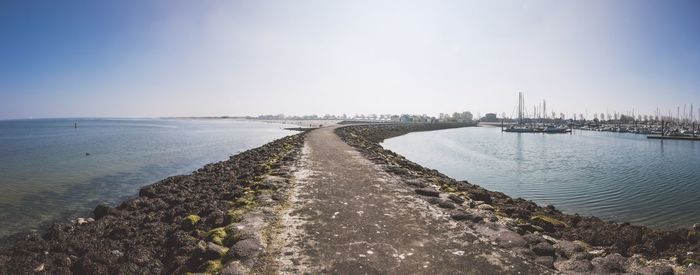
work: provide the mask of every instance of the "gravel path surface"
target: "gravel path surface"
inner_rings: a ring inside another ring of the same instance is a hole
[[[290,197],[290,206],[283,215],[284,227],[279,237],[283,247],[278,258],[281,273],[385,274],[548,274],[550,270],[522,259],[483,241],[479,235],[462,223],[453,220],[435,205],[431,205],[409,188],[399,179],[384,172],[337,136],[333,130],[339,126],[319,128],[307,134],[301,160],[296,170],[296,184]]]

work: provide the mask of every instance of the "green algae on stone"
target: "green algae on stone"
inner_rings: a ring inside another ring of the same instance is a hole
[[[234,223],[239,222],[243,220],[243,215],[244,215],[246,211],[243,209],[231,209],[233,210],[228,210],[225,217],[227,223]]]
[[[204,249],[206,251],[205,254],[208,259],[220,259],[229,252],[229,248],[216,244],[212,242],[207,242]]]
[[[233,206],[239,208],[249,208],[255,205],[255,193],[254,191],[249,189],[250,188],[246,188],[243,195],[233,201],[232,202]]]
[[[202,219],[197,215],[192,214],[184,218],[182,222],[182,227],[187,230],[189,230],[193,229],[196,224]]]
[[[209,274],[216,274],[221,270],[222,266],[221,261],[219,260],[209,260],[199,266],[199,270],[204,273]]]
[[[226,246],[230,246],[239,241],[248,238],[252,237],[250,233],[250,232],[243,230],[238,229],[237,225],[235,224],[231,224],[227,226],[226,226],[225,230],[227,235],[226,236],[223,241],[224,245]]]
[[[224,227],[221,227],[210,230],[208,233],[207,239],[212,242],[219,245],[223,245],[224,241],[228,234],[227,233]]]
[[[554,231],[556,227],[568,227],[568,224],[567,224],[552,217],[547,216],[543,215],[536,215],[531,217],[530,221],[534,224],[543,228],[545,231],[552,232]]]

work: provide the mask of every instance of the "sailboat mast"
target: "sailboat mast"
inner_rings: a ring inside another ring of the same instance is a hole
[[[518,111],[518,124],[522,124],[523,122],[523,101],[524,101],[522,93],[523,92],[519,92],[519,96]]]

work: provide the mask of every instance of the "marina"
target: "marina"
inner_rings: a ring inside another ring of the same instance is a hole
[[[566,122],[562,119],[555,121],[545,121],[547,115],[541,116],[541,114],[546,114],[546,102],[543,100],[543,110],[540,115],[536,107],[533,113],[533,118],[528,119],[526,116],[524,97],[523,93],[519,91],[519,100],[517,108],[517,124],[513,124],[506,128],[503,120],[500,128],[503,132],[526,133],[537,133],[554,134],[571,133],[572,129],[570,128],[571,124],[567,127]]]
[[[519,101],[517,107],[517,118],[506,122],[505,117],[501,121],[501,128],[502,132],[521,133],[571,133],[575,130],[640,134],[645,135],[650,139],[688,140],[693,141],[700,140],[700,124],[696,121],[700,115],[700,109],[698,115],[694,117],[694,107],[690,104],[690,111],[686,112],[685,106],[682,114],[678,106],[676,116],[661,116],[659,110],[655,116],[639,115],[635,116],[634,112],[627,115],[621,114],[607,115],[607,121],[604,114],[594,114],[594,119],[588,120],[581,113],[578,120],[574,114],[572,119],[565,119],[563,113],[559,118],[555,118],[555,112],[550,118],[546,114],[546,101],[543,100],[542,104],[534,107],[532,116],[528,116],[525,106],[523,93],[519,91]]]
[[[655,227],[690,227],[700,215],[700,208],[696,207],[697,199],[700,195],[700,172],[697,168],[700,163],[700,147],[683,140],[651,140],[640,134],[588,131],[576,131],[570,135],[559,135],[513,134],[502,132],[496,127],[473,127],[458,129],[414,133],[386,140],[382,146],[424,166],[433,168],[459,180],[464,179],[488,189],[503,192],[510,196],[531,199],[541,205],[552,204],[566,212],[597,216],[606,220],[623,221]]]

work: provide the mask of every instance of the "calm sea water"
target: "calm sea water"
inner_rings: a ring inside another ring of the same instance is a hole
[[[37,228],[42,223],[87,213],[98,203],[117,203],[126,197],[135,195],[140,187],[172,175],[189,173],[208,163],[227,159],[230,155],[265,144],[270,141],[294,133],[283,129],[285,125],[227,119],[139,119],[121,120],[99,119],[47,119],[43,120],[26,120],[0,121],[0,236]],[[74,122],[78,122],[78,128],[74,129]]]
[[[688,227],[700,221],[700,142],[687,141],[649,140],[642,135],[584,131],[576,131],[573,135],[565,134],[548,135],[527,133],[502,133],[499,128],[478,127],[414,133],[386,140],[382,146],[424,166],[436,169],[451,177],[471,182],[492,190],[500,191],[513,197],[520,197],[532,200],[541,205],[552,204],[562,211],[597,216],[606,220],[623,221],[655,227]]]

